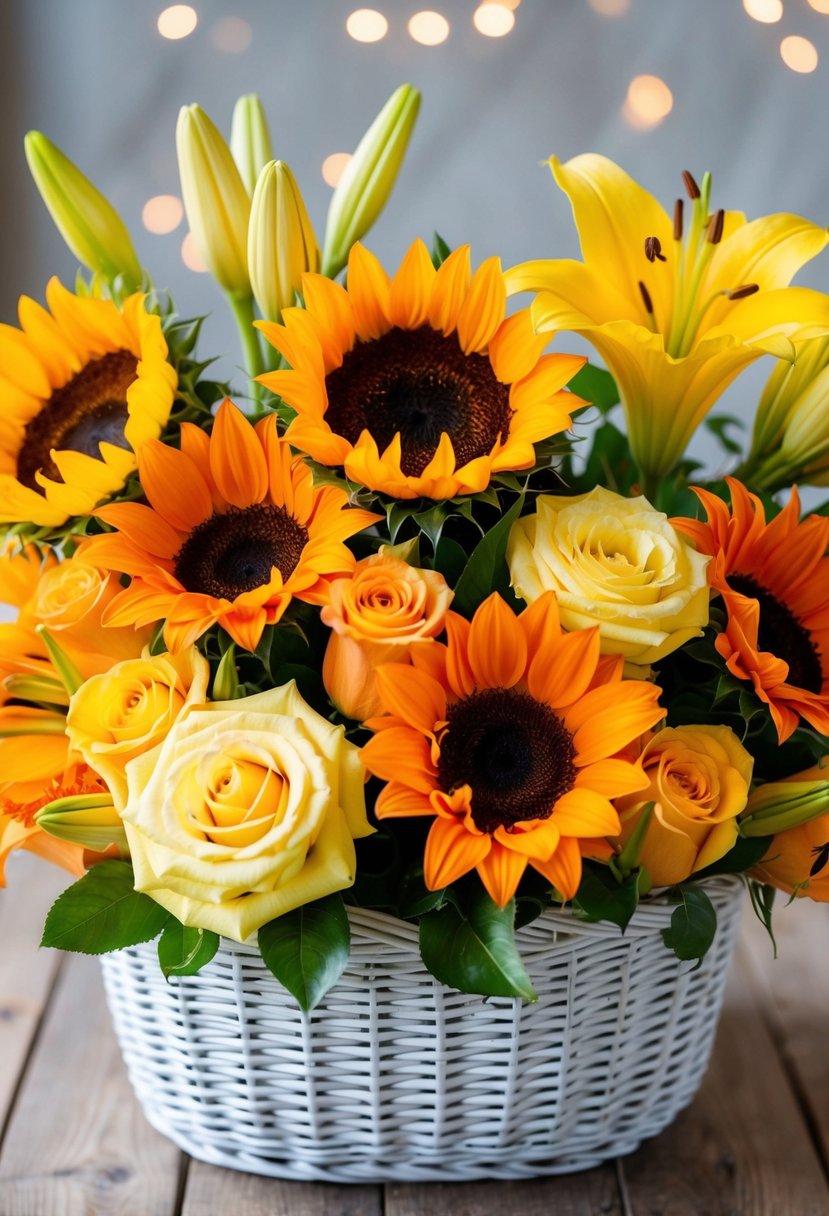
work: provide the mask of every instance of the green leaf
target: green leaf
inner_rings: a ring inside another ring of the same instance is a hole
[[[509,510],[475,547],[456,585],[452,609],[470,618],[478,606],[495,590],[505,592],[509,590],[509,573],[506,561],[506,549],[511,528],[520,515],[524,500],[522,494]]]
[[[568,383],[567,388],[577,395],[592,403],[604,414],[620,402],[620,395],[613,376],[606,370],[588,363],[578,371]]]
[[[172,916],[164,929],[159,940],[158,949],[159,964],[165,977],[191,975],[195,974],[211,961],[218,950],[220,939],[217,934],[208,930],[184,926]]]
[[[451,252],[449,245],[436,230],[433,236],[433,241],[431,253],[431,260],[436,270],[444,262]]]
[[[430,890],[425,884],[422,863],[417,863],[404,873],[400,885],[398,903],[400,915],[403,919],[415,919],[443,907],[449,898],[455,900],[451,889],[445,887],[437,890]]]
[[[467,556],[462,546],[447,536],[442,536],[436,550],[433,563],[434,569],[441,573],[451,586],[455,584],[462,574],[467,562]]]
[[[169,916],[168,912],[148,896],[134,891],[134,874],[130,862],[111,860],[99,864],[59,896],[47,915],[41,945],[88,954],[102,954],[153,939],[164,928]]]
[[[427,537],[431,544],[433,552],[437,549],[447,517],[447,508],[443,503],[438,503],[425,510],[412,515],[413,520],[423,534]]]
[[[669,896],[680,901],[671,918],[670,928],[662,930],[662,937],[667,947],[672,950],[681,961],[702,960],[713,941],[717,927],[717,913],[706,893],[699,887],[673,888]]]
[[[512,900],[501,910],[483,890],[471,898],[466,913],[453,903],[448,903],[441,909],[425,913],[420,922],[420,947],[424,965],[440,982],[460,991],[488,996],[517,997],[527,1001],[535,1001],[537,997],[516,947],[514,937],[515,904]]]
[[[585,918],[591,921],[607,921],[617,925],[624,932],[638,906],[639,894],[639,871],[634,871],[622,882],[618,881],[607,865],[585,865],[578,892],[573,902],[574,909]]]
[[[264,962],[277,979],[295,998],[303,1011],[310,1012],[340,977],[348,961],[350,944],[350,929],[342,897],[334,894],[286,913],[260,928],[258,935],[259,948]]]
[[[732,849],[721,858],[704,869],[692,875],[688,881],[698,881],[717,875],[742,873],[750,869],[762,859],[770,848],[772,837],[744,837],[740,836]]]
[[[743,445],[728,435],[728,428],[735,428],[741,431],[745,431],[745,424],[740,418],[729,415],[718,415],[706,417],[704,425],[716,438],[726,453],[734,455],[742,455]]]

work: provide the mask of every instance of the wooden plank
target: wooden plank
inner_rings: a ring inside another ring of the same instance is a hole
[[[39,951],[38,947],[47,910],[58,894],[71,881],[68,875],[30,854],[21,852],[10,859],[7,866],[7,887],[0,892],[0,1058],[0,1130],[4,1126],[32,1043],[57,973],[60,957],[53,951]]]
[[[696,1100],[671,1127],[620,1164],[630,1213],[634,1216],[811,1216],[825,1216],[829,1209],[829,1189],[817,1154],[752,990],[746,959],[739,952],[732,973],[712,1062]]]
[[[614,1167],[609,1164],[590,1171],[539,1180],[509,1182],[489,1181],[430,1185],[404,1184],[389,1185],[386,1189],[385,1216],[490,1216],[494,1213],[514,1213],[523,1216],[595,1216],[621,1216],[623,1210]]]
[[[98,960],[72,955],[63,967],[51,1005],[15,1104],[0,1158],[0,1212],[5,1216],[166,1216],[175,1216],[182,1154],[144,1121],[127,1081],[103,996]]]
[[[181,1216],[214,1216],[218,1213],[226,1213],[230,1216],[382,1216],[381,1191],[379,1187],[358,1185],[338,1186],[322,1183],[289,1182],[243,1174],[192,1161],[190,1166]]]
[[[774,959],[771,943],[764,929],[754,916],[747,917],[745,939],[753,985],[779,1051],[805,1111],[826,1167],[829,1162],[829,1053],[826,1046],[826,1021],[829,1008],[829,969],[825,963],[829,944],[829,906],[802,899],[775,911],[774,926],[779,958]]]

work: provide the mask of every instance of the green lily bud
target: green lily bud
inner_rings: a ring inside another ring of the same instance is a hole
[[[271,161],[261,170],[252,200],[248,239],[248,264],[254,296],[265,320],[277,321],[283,309],[294,304],[296,294],[301,288],[303,274],[309,271],[319,272],[320,254],[315,234],[301,192],[288,166],[280,161]]]
[[[740,833],[744,836],[770,836],[800,826],[829,812],[829,767],[816,766],[786,779],[759,786],[749,796],[745,815],[740,819]]]
[[[129,858],[129,849],[123,823],[114,806],[111,796],[107,793],[95,794],[85,794],[57,799],[41,808],[35,815],[35,821],[40,828],[56,838],[76,844],[96,853],[103,852],[115,844],[121,857]]]
[[[248,194],[252,196],[261,170],[273,157],[270,134],[264,109],[258,95],[248,94],[239,98],[235,105],[232,118],[230,144],[231,151]]]
[[[233,700],[240,696],[240,693],[236,663],[236,650],[235,645],[231,643],[219,663],[213,683],[212,696],[213,701],[226,701]]]
[[[328,212],[323,261],[323,273],[333,278],[345,266],[351,246],[365,235],[379,216],[388,199],[401,167],[420,106],[420,93],[408,83],[399,87],[388,100],[363,137],[335,189]]]
[[[223,290],[239,299],[249,298],[251,293],[247,262],[247,232],[250,209],[250,199],[228,145],[216,127],[199,105],[193,104],[180,109],[176,132],[176,143],[183,199],[189,226],[200,255]]]
[[[25,136],[24,147],[30,171],[42,198],[65,242],[76,258],[88,269],[104,278],[110,285],[119,278],[125,294],[141,288],[143,272],[127,229],[116,210],[71,160],[41,132],[31,131]]]

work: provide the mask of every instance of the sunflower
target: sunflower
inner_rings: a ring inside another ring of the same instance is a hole
[[[582,855],[608,856],[605,838],[620,833],[620,819],[610,799],[642,790],[648,782],[640,766],[617,755],[662,718],[658,688],[647,682],[622,680],[622,657],[600,658],[598,629],[562,633],[555,594],[547,591],[517,618],[496,593],[480,606],[470,623],[454,613],[447,614],[447,645],[436,643],[413,653],[411,665],[385,663],[377,669],[378,689],[386,714],[366,722],[376,733],[361,752],[367,770],[387,782],[376,803],[378,817],[433,816],[423,861],[426,885],[439,890],[475,868],[489,894],[502,907],[511,899],[528,864],[545,876],[566,900],[575,896],[581,879]]]
[[[130,295],[120,310],[111,300],[75,297],[53,277],[45,292],[51,313],[29,297],[22,297],[19,306],[21,329],[0,325],[0,523],[28,522],[40,527],[58,527],[72,517],[88,515],[96,505],[116,494],[136,467],[136,454],[145,441],[159,436],[167,422],[175,396],[177,375],[167,360],[168,351],[159,316],[147,312],[143,294]]]
[[[727,478],[732,504],[731,510],[715,495],[698,487],[695,491],[707,513],[707,522],[684,518],[672,522],[692,540],[700,552],[713,556],[708,568],[710,586],[722,597],[728,616],[726,628],[716,639],[716,647],[737,679],[751,681],[757,696],[768,705],[781,743],[790,737],[802,716],[823,735],[829,734],[829,558],[824,556],[829,544],[829,518],[813,516],[800,523],[800,504],[796,487],[786,507],[767,525],[763,503],[734,478]]]
[[[349,255],[347,289],[318,274],[303,275],[305,309],[287,308],[281,325],[265,320],[256,324],[292,368],[259,376],[261,383],[281,396],[297,413],[286,434],[292,444],[323,465],[343,467],[348,479],[396,498],[445,498],[484,490],[496,472],[529,468],[536,462],[533,444],[569,428],[571,407],[582,401],[561,390],[585,361],[579,356],[541,354],[549,339],[534,335],[528,309],[505,319],[506,289],[498,258],[490,258],[471,276],[469,247],[457,248],[436,271],[422,240],[413,243],[392,281],[374,256],[357,243]]]
[[[312,603],[324,602],[328,578],[352,572],[355,560],[343,541],[377,520],[377,516],[361,509],[347,510],[347,493],[332,486],[314,487],[310,470],[277,435],[274,415],[253,426],[228,398],[219,409],[210,438],[190,423],[181,427],[181,451],[150,440],[139,453],[139,476],[150,506],[134,503],[113,504],[98,511],[97,516],[117,531],[87,539],[78,553],[97,566],[131,576],[131,584],[112,601],[103,618],[109,625],[143,625],[166,619],[164,637],[169,652],[178,653],[218,622],[241,648],[254,651],[266,625],[277,623],[294,597]]]

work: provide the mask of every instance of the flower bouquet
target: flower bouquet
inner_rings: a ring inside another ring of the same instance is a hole
[[[65,867],[76,878],[47,915],[43,945],[103,955],[107,991],[131,1077],[151,1121],[199,1157],[244,1169],[307,1178],[523,1176],[587,1166],[655,1134],[693,1095],[708,1057],[744,887],[769,930],[775,892],[829,899],[829,519],[824,507],[802,521],[794,482],[829,481],[829,298],[788,283],[827,242],[827,231],[790,214],[754,220],[712,207],[710,176],[685,178],[672,218],[617,166],[594,154],[550,167],[572,204],[584,261],[536,260],[504,272],[496,256],[472,270],[469,247],[414,241],[392,277],[361,241],[390,196],[419,107],[417,91],[403,85],[371,124],[332,197],[322,252],[296,180],[272,150],[257,98],[238,102],[230,146],[198,105],[182,109],[176,139],[189,229],[237,319],[247,371],[232,393],[197,351],[201,319],[183,320],[140,264],[123,223],[96,187],[40,133],[26,137],[30,169],[55,222],[84,268],[71,291],[53,278],[43,305],[23,296],[19,324],[0,331],[0,520],[6,527],[0,585],[17,618],[1,626],[0,859],[23,847]],[[763,353],[776,358],[746,452],[731,418],[710,413],[724,387]],[[704,483],[686,447],[703,423],[721,442],[734,473]],[[546,348],[558,330],[587,336],[607,367]]]

